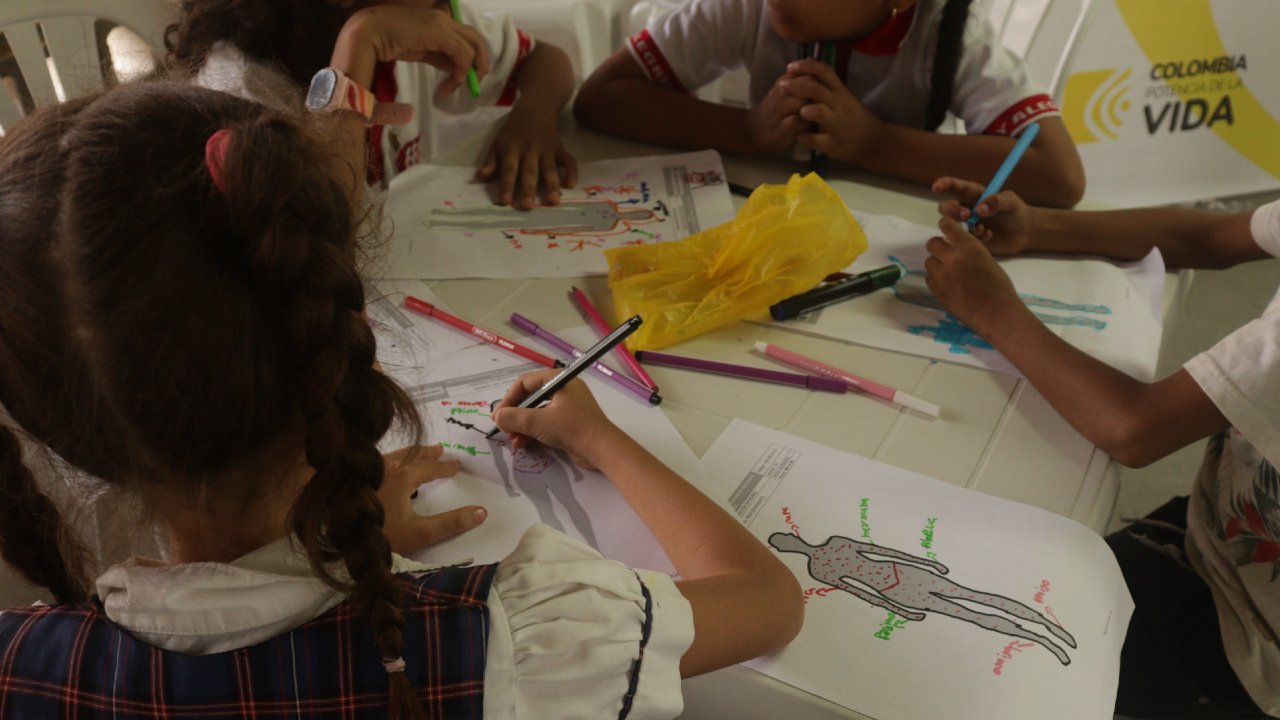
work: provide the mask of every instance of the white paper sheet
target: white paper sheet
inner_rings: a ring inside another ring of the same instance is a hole
[[[702,459],[707,470],[724,488],[732,488],[730,504],[757,538],[772,545],[799,580],[806,596],[806,616],[800,636],[782,651],[746,664],[775,678],[879,720],[1029,718],[1074,720],[1112,718],[1120,652],[1133,606],[1116,561],[1104,541],[1082,525],[1042,510],[979,493],[735,419]]]
[[[474,169],[418,165],[397,177],[387,196],[384,226],[392,233],[382,275],[387,278],[540,277],[574,277],[606,274],[604,249],[676,240],[732,219],[734,211],[719,154],[711,150],[693,153],[581,163],[577,188],[563,190],[561,204],[522,211],[492,203],[491,187],[473,182]]]
[[[999,260],[1023,299],[1050,329],[1075,347],[1137,378],[1148,381],[1153,379],[1163,329],[1159,320],[1164,266],[1157,250],[1140,262],[1120,264],[1095,258],[1021,257]],[[869,247],[847,270],[861,272],[891,264],[900,265],[905,275],[892,290],[884,290],[827,307],[786,322],[774,323],[776,327],[1021,375],[1003,356],[941,307],[924,282],[925,242],[941,231],[898,218],[853,210],[868,237]]]
[[[599,549],[605,556],[636,567],[674,573],[673,567],[651,533],[603,475],[578,469],[562,453],[538,451],[521,452],[514,459],[501,433],[490,442],[484,436],[494,425],[489,419],[491,404],[501,398],[517,376],[538,366],[401,307],[403,292],[444,307],[421,283],[382,281],[371,297],[390,292],[383,300],[369,303],[369,316],[379,343],[379,356],[385,370],[404,385],[425,417],[427,443],[443,442],[449,456],[462,461],[462,471],[452,479],[431,482],[422,488],[414,510],[426,515],[476,503],[490,512],[486,522],[470,532],[430,548],[414,558],[432,564],[472,558],[478,562],[494,562],[506,556],[532,522],[545,522]],[[681,476],[714,498],[721,495],[685,442],[661,410],[585,373],[583,378],[610,419]],[[557,333],[582,349],[595,342],[595,332],[585,326]],[[545,350],[511,328],[490,328],[531,348]],[[402,435],[384,439],[385,451],[404,445]]]

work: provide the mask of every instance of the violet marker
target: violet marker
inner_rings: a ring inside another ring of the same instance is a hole
[[[569,343],[525,317],[514,312],[509,319],[513,325],[560,352],[572,358],[580,357],[584,353]],[[653,405],[661,404],[662,398],[657,392],[628,377],[617,372],[600,362],[595,362],[589,367],[595,372],[630,393]]]
[[[679,356],[649,351],[639,351],[634,354],[639,361],[646,363],[674,367],[761,381],[798,386],[835,393],[848,393],[848,384],[842,380],[817,376],[784,372],[734,364]]]

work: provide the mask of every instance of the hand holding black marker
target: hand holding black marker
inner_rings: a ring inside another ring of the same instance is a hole
[[[770,316],[776,320],[787,320],[834,303],[869,293],[877,289],[893,285],[901,276],[901,269],[896,265],[887,266],[821,285],[804,293],[786,299],[770,307]]]
[[[623,322],[597,343],[584,352],[560,372],[518,404],[518,408],[531,408],[536,407],[549,400],[553,394],[610,351],[615,346],[636,330],[643,322],[641,316],[635,315]],[[496,427],[486,434],[486,438],[491,438],[501,430]]]

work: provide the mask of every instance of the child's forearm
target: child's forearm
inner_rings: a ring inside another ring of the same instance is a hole
[[[557,119],[561,110],[571,97],[574,89],[572,65],[565,51],[554,45],[540,41],[523,63],[516,78],[516,84],[519,94],[512,108],[513,113],[529,114],[544,118]]]
[[[1040,208],[1031,208],[1032,229],[1028,251],[1076,254],[1093,254],[1121,260],[1142,259],[1154,246],[1159,248],[1167,266],[1171,268],[1226,268],[1240,263],[1269,257],[1253,240],[1249,225],[1250,213],[1224,214],[1186,208],[1147,208],[1106,211],[1065,211]]]
[[[987,318],[979,332],[1015,365],[1052,406],[1085,437],[1124,465],[1139,468],[1179,448],[1226,427],[1226,420],[1184,369],[1156,383],[1141,382],[1083,353],[1052,332],[1021,303],[1004,308],[999,317]]]
[[[1014,143],[1011,138],[988,135],[950,135],[882,123],[874,142],[869,142],[859,156],[839,159],[871,171],[926,185],[943,176],[963,177],[984,182],[996,173]],[[1004,187],[1015,191],[1030,204],[1053,207],[1071,207],[1083,197],[1084,181],[1083,170],[1074,151],[1065,152],[1050,143],[1048,147],[1039,139],[1027,150]]]
[[[591,77],[585,82],[575,102],[574,115],[585,127],[638,141],[688,149],[712,148],[722,152],[749,156],[756,152],[747,132],[747,113],[746,109],[710,103],[656,84],[643,77],[632,76],[604,78]]]

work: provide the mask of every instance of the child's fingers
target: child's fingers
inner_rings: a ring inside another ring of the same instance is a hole
[[[499,203],[506,205],[512,205],[514,201],[513,196],[519,171],[519,156],[516,150],[509,150],[502,153],[502,157],[499,166]]]
[[[578,176],[578,164],[575,156],[565,150],[561,149],[556,153],[556,162],[564,171],[563,187],[572,188],[576,187]]]
[[[541,178],[544,189],[544,195],[547,203],[552,205],[560,203],[560,172],[555,158],[545,154],[540,158],[541,168]]]
[[[487,510],[480,506],[468,506],[433,515],[414,518],[396,534],[402,537],[393,538],[393,550],[401,554],[416,552],[459,535],[483,523],[487,516]]]
[[[522,436],[532,439],[537,439],[539,435],[536,431],[538,422],[538,414],[546,412],[541,409],[512,407],[504,407],[493,416],[494,421],[503,432],[513,436]]]
[[[967,220],[971,213],[968,207],[962,204],[957,200],[953,198],[949,198],[938,203],[938,210],[940,215],[962,221]]]
[[[805,105],[799,109],[798,116],[803,120],[817,124],[824,129],[832,126],[835,119],[835,114],[831,107],[825,103],[813,102]]]
[[[528,149],[520,159],[517,201],[517,206],[521,209],[532,209],[535,203],[537,187],[541,168],[536,149]]]
[[[494,150],[490,149],[484,161],[477,169],[474,177],[476,181],[486,182],[493,178],[498,166],[498,162],[496,154]]]
[[[495,408],[493,416],[496,422],[496,414],[500,409],[517,405],[533,392],[539,388],[558,373],[560,369],[551,368],[544,370],[534,371],[523,374],[516,379]]]
[[[835,90],[844,85],[832,67],[826,63],[814,58],[806,58],[790,62],[787,67],[787,76],[794,78],[809,77],[814,79],[829,90]]]
[[[943,177],[933,181],[932,192],[942,194],[949,194],[956,198],[961,204],[972,206],[978,199],[985,188],[983,184],[952,177]]]

